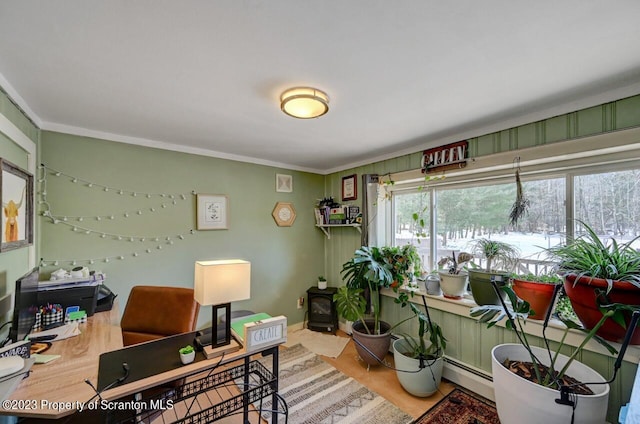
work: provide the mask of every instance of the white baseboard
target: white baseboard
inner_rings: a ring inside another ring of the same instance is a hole
[[[339,323],[338,325],[339,329],[349,335],[353,334],[352,333],[352,329],[351,327],[352,323],[351,321],[347,321],[345,322],[339,321]]]
[[[493,386],[491,377],[487,372],[465,364],[445,356],[445,362],[443,372],[443,378],[448,380],[488,399],[495,401]]]
[[[287,331],[295,331],[300,330],[304,328],[304,323],[302,322],[301,322],[293,324],[289,325],[288,324]]]

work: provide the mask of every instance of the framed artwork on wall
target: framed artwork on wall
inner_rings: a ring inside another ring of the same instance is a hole
[[[352,175],[346,176],[342,178],[342,201],[348,201],[357,199],[357,173]]]
[[[228,197],[225,195],[201,194],[197,194],[197,230],[213,230],[228,229]]]
[[[6,251],[31,245],[33,241],[33,175],[10,162],[0,158],[0,197],[3,209],[2,218],[0,252]]]
[[[293,192],[293,182],[292,175],[282,174],[276,174],[276,192]]]

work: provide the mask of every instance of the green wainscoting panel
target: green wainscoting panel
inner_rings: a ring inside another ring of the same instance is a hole
[[[578,136],[586,136],[601,133],[605,131],[605,119],[604,105],[594,107],[582,110],[577,113]]]
[[[569,127],[567,115],[563,115],[558,117],[554,117],[546,120],[544,128],[545,130],[545,142],[550,143],[562,140],[566,140],[569,136]]]
[[[615,127],[617,129],[636,126],[640,125],[640,95],[616,101],[615,104],[615,113],[614,117]]]

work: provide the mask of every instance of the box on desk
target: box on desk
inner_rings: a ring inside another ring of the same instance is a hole
[[[62,285],[43,288],[39,288],[38,293],[38,302],[40,305],[51,304],[60,304],[65,311],[67,307],[75,306],[79,306],[79,309],[86,311],[87,316],[92,316],[96,309],[97,295],[100,284],[96,283],[92,285]]]

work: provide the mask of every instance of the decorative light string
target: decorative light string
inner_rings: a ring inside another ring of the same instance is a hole
[[[139,209],[134,212],[127,211],[117,214],[86,216],[80,216],[58,215],[53,213],[51,206],[47,200],[47,175],[51,174],[57,177],[63,176],[73,183],[80,183],[90,188],[97,188],[107,192],[112,190],[121,195],[128,194],[134,197],[141,196],[148,198],[159,197],[169,200],[159,205],[162,210],[170,204],[174,206],[178,203],[176,199],[186,200],[186,194],[152,193],[141,192],[109,186],[73,176],[40,164],[41,175],[38,181],[41,187],[40,196],[40,203],[44,209],[41,213],[44,217],[48,218],[52,224],[62,224],[70,227],[73,232],[88,235],[96,235],[103,239],[108,238],[112,240],[147,243],[158,243],[154,248],[148,247],[142,251],[148,254],[162,250],[164,245],[173,245],[175,240],[185,240],[184,234],[179,234],[148,236],[115,233],[102,231],[79,225],[68,220],[81,222],[85,219],[99,221],[103,219],[114,220],[118,216],[128,217],[132,215],[143,215],[143,210]],[[48,265],[55,266],[66,264],[73,266],[80,264],[93,264],[97,262],[103,262],[107,263],[113,260],[124,260],[128,257],[140,257],[138,250],[130,253],[97,258],[81,259],[49,259],[41,258],[40,265],[44,267]],[[151,213],[156,211],[155,206],[148,209]],[[192,229],[187,232],[192,235],[196,233]],[[195,195],[195,190],[189,193]]]
[[[119,188],[89,181],[85,179],[70,175],[41,164],[41,176],[38,181],[41,185],[41,189],[40,193],[41,199],[40,203],[45,209],[41,215],[64,221],[73,220],[81,222],[86,219],[90,219],[98,221],[105,220],[112,220],[122,217],[127,218],[131,216],[144,214],[145,211],[154,212],[178,204],[177,199],[182,200],[187,200],[187,194],[181,193],[150,193],[135,191],[128,189]],[[78,183],[83,184],[89,188],[101,189],[105,192],[113,191],[121,195],[130,195],[134,197],[140,196],[146,198],[151,198],[158,197],[166,200],[158,205],[143,209],[138,209],[103,215],[63,215],[54,213],[47,199],[47,177],[48,173],[57,177],[65,177],[72,183]],[[195,191],[191,191],[190,195],[196,195]]]

